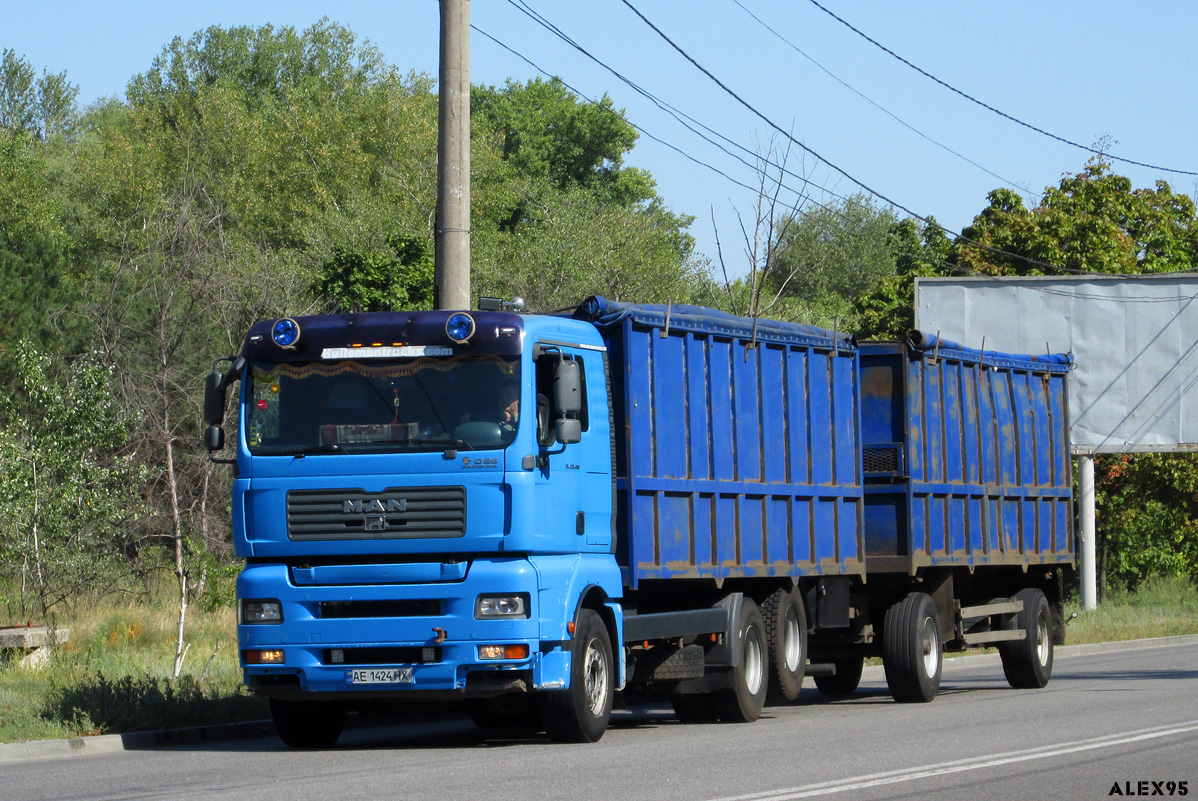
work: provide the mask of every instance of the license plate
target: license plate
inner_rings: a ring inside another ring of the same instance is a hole
[[[356,669],[349,671],[348,679],[350,684],[391,684],[414,683],[413,668],[388,668],[386,669]]]

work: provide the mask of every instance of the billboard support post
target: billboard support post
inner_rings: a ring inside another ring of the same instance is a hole
[[[1096,528],[1094,458],[1093,454],[1082,454],[1077,456],[1079,464],[1080,524],[1081,546],[1078,550],[1080,564],[1082,605],[1085,610],[1097,609]]]

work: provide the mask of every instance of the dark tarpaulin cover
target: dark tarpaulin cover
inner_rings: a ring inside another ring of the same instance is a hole
[[[590,296],[573,313],[574,318],[589,321],[602,330],[618,325],[626,319],[649,328],[662,329],[667,328],[667,314],[669,330],[742,339],[753,339],[755,320],[708,308],[688,305],[633,304],[613,301],[600,296]],[[756,322],[756,340],[761,341],[800,345],[810,347],[853,351],[857,348],[851,336],[843,332],[834,332],[813,326],[759,318]]]
[[[935,335],[915,330],[908,335],[906,343],[911,350],[922,355],[1020,370],[1026,370],[1056,373],[1063,373],[1073,368],[1073,354],[1047,353],[1042,355],[1012,354],[989,350],[984,351],[966,347],[958,343],[940,338]]]

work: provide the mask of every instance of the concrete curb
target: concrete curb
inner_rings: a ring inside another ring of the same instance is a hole
[[[267,720],[232,724],[207,726],[152,732],[139,732],[88,737],[0,744],[0,764],[36,760],[149,749],[168,746],[201,744],[274,735],[273,723]],[[1068,646],[1056,649],[1055,660],[1090,654],[1140,650],[1163,647],[1198,644],[1198,634],[1182,636]],[[981,654],[970,656],[945,658],[943,670],[945,674],[970,667],[1001,664],[998,654]],[[862,680],[884,680],[883,666],[866,666]]]

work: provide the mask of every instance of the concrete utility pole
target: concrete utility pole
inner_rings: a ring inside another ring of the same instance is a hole
[[[469,0],[440,0],[439,119],[438,150],[438,191],[435,238],[435,304],[437,309],[466,309],[470,307],[470,89],[469,60]]]

